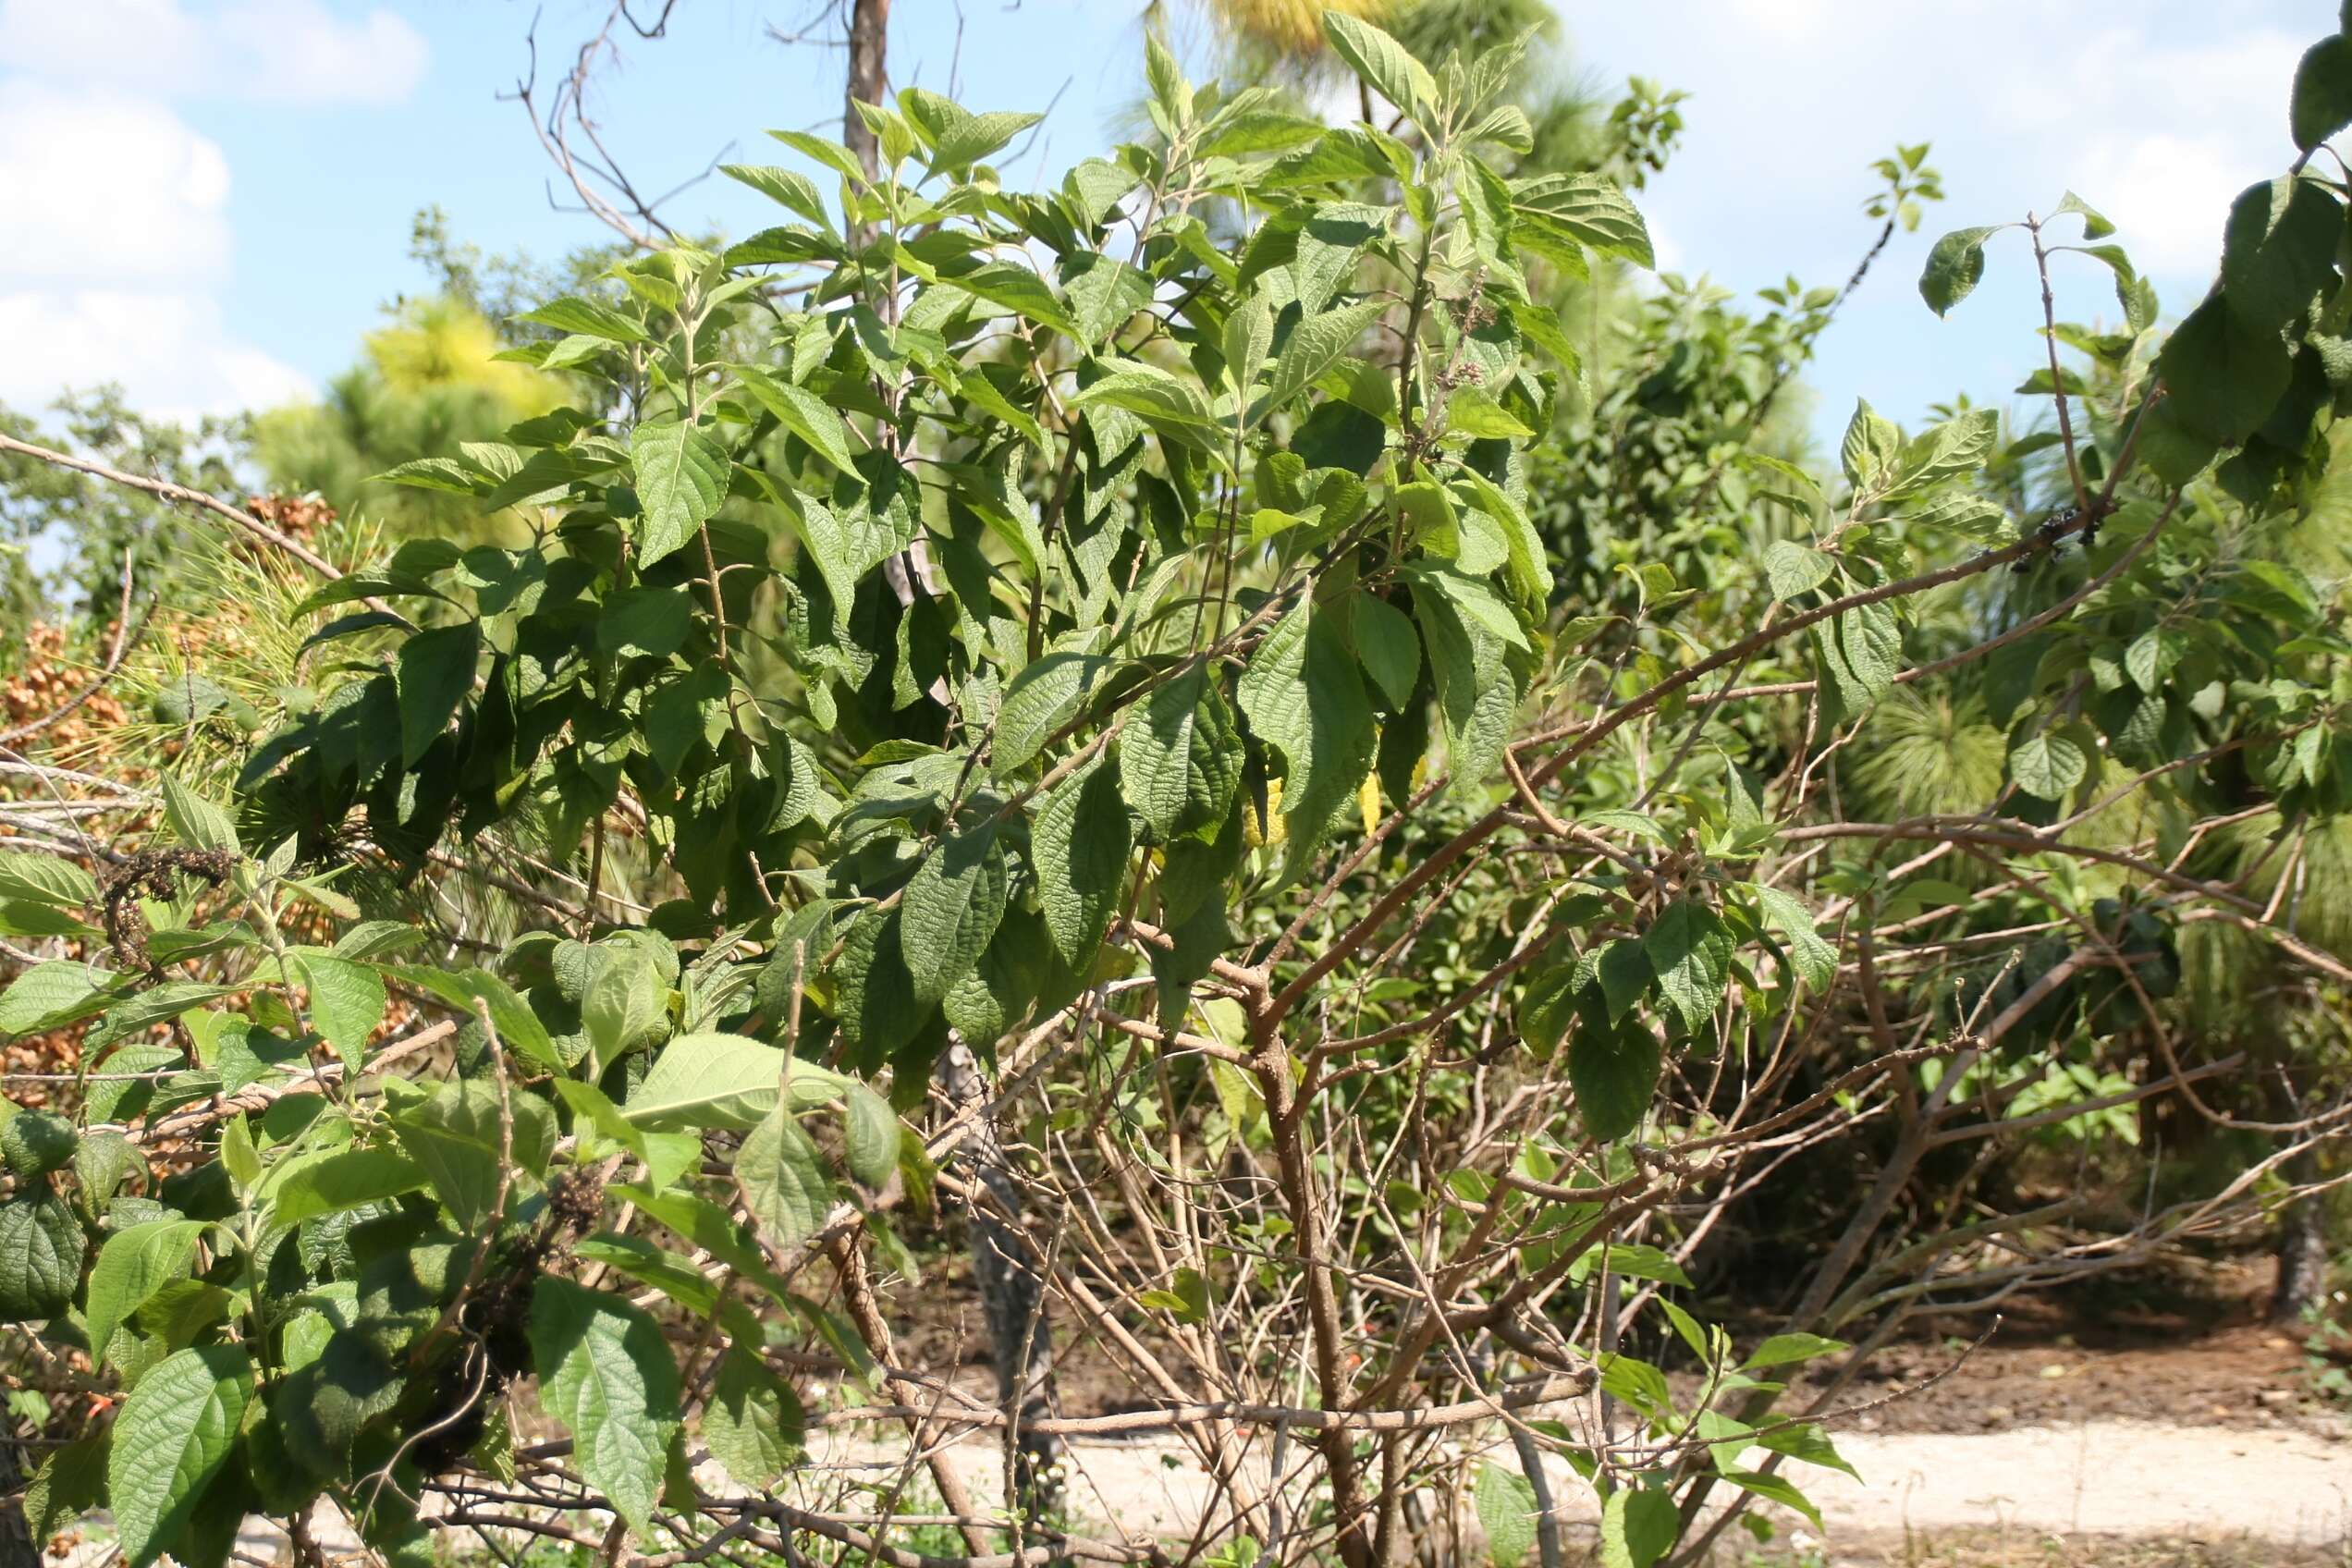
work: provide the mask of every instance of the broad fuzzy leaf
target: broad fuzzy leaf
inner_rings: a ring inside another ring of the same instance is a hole
[[[580,1474],[641,1534],[650,1530],[672,1436],[679,1424],[680,1386],[677,1367],[658,1324],[644,1311],[615,1296],[580,1286],[559,1276],[542,1275],[533,1293],[531,1338],[543,1406],[570,1432]]]
[[[717,513],[728,489],[730,465],[725,449],[708,431],[674,419],[639,424],[631,435],[631,454],[638,498],[643,509],[637,543],[641,565],[652,565],[677,550]]]
[[[133,1568],[144,1568],[176,1542],[205,1491],[227,1460],[252,1388],[252,1365],[241,1346],[216,1344],[176,1352],[147,1371],[126,1401],[115,1425],[108,1460],[108,1501],[124,1559]]]

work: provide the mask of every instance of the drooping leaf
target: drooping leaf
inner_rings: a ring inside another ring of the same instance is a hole
[[[775,1104],[782,1076],[783,1051],[741,1035],[698,1032],[675,1038],[663,1047],[649,1072],[620,1109],[632,1125],[653,1132],[723,1129],[747,1131],[758,1123]],[[795,1060],[791,1072],[792,1101],[800,1108],[822,1104],[842,1094],[847,1080],[817,1064]]]
[[[304,954],[298,961],[307,981],[309,1016],[318,1034],[328,1041],[354,1076],[362,1063],[366,1041],[383,1018],[388,997],[382,975],[372,966],[338,957],[312,952]]]
[[[1648,1025],[1635,1015],[1607,1028],[1588,1027],[1579,1030],[1570,1043],[1567,1060],[1570,1082],[1586,1131],[1599,1142],[1612,1142],[1634,1132],[1647,1113],[1660,1077],[1663,1055]]]
[[[2160,410],[2205,441],[2233,446],[2261,426],[2288,386],[2293,360],[2278,331],[2249,325],[2231,307],[2226,292],[2215,292],[2201,302],[2171,332],[2158,359],[2158,370],[2169,393]]]
[[[87,1246],[80,1224],[63,1199],[46,1188],[0,1202],[0,1324],[43,1322],[67,1310],[78,1286]]]
[[[2352,123],[2352,38],[2339,33],[2313,45],[2302,55],[2294,77],[2290,104],[2290,131],[2296,145],[2306,153],[2315,149]]]
[[[899,914],[899,938],[917,1003],[925,1008],[937,1003],[955,982],[973,971],[1003,915],[1011,880],[995,824],[990,821],[939,843],[909,882]]]
[[[204,1222],[184,1219],[157,1219],[126,1228],[106,1240],[91,1271],[85,1313],[88,1337],[94,1359],[103,1360],[116,1329],[165,1284],[184,1276]]]
[[[746,1210],[770,1244],[778,1248],[792,1247],[821,1226],[832,1204],[832,1187],[815,1145],[801,1128],[789,1105],[779,1100],[746,1136],[735,1158],[734,1177]]]
[[[1675,1546],[1681,1531],[1679,1512],[1672,1493],[1624,1487],[1611,1495],[1604,1506],[1600,1528],[1600,1561],[1604,1568],[1650,1568]]]
[[[441,735],[473,686],[480,643],[480,622],[470,619],[454,625],[426,630],[405,638],[398,655],[395,679],[400,716],[403,762],[413,766]]]
[[[883,1188],[898,1166],[900,1145],[900,1123],[887,1101],[863,1083],[851,1081],[845,1093],[845,1150],[851,1174],[870,1188]]]
[[[177,1542],[207,1488],[228,1460],[252,1386],[252,1366],[242,1346],[215,1344],[177,1351],[145,1372],[130,1393],[116,1421],[108,1462],[108,1499],[124,1560],[133,1568],[144,1568]]]
[[[739,1485],[755,1491],[771,1486],[800,1460],[802,1452],[802,1411],[790,1387],[766,1366],[753,1348],[738,1345],[725,1352],[702,1417],[702,1435],[711,1452]]]
[[[1098,763],[1063,781],[1046,796],[1032,825],[1031,843],[1042,914],[1049,937],[1065,963],[1081,972],[1091,962],[1125,888],[1132,839],[1128,813],[1116,770]]]
[[[637,545],[641,564],[652,565],[681,547],[717,510],[727,492],[730,465],[725,449],[708,430],[674,419],[640,423],[631,434],[631,453],[636,490],[643,513]]]
[[[647,1313],[616,1296],[582,1287],[558,1276],[542,1276],[533,1292],[531,1340],[543,1405],[570,1434],[580,1475],[640,1534],[649,1531],[673,1434],[679,1424],[680,1383],[675,1361],[656,1322]]]
[[[1400,110],[1417,117],[1427,116],[1437,104],[1436,81],[1427,69],[1393,37],[1371,22],[1334,6],[1322,11],[1323,33],[1333,49],[1361,80]]]
[[[1942,316],[1975,289],[1984,272],[1984,242],[2004,225],[1962,228],[1943,235],[1931,249],[1918,285],[1921,296],[1937,315]]]
[[[1537,1540],[1538,1506],[1533,1487],[1521,1473],[1490,1459],[1482,1464],[1475,1494],[1476,1512],[1487,1539],[1488,1560],[1496,1568],[1517,1568]]]
[[[2087,777],[2089,762],[2081,749],[2072,739],[2042,729],[2026,738],[2011,750],[2008,757],[2009,776],[2021,790],[2043,800],[2059,801]]]

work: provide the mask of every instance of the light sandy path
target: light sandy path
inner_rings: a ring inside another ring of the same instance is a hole
[[[2125,1422],[2091,1422],[2062,1428],[2028,1427],[1977,1434],[1842,1434],[1837,1445],[1864,1478],[1798,1465],[1801,1485],[1822,1511],[1831,1546],[1844,1535],[1882,1537],[1897,1531],[1981,1527],[2178,1539],[2248,1537],[2304,1547],[2352,1545],[2352,1440],[2288,1428],[2188,1427]],[[1071,1450],[1070,1510],[1089,1534],[1185,1537],[1215,1491],[1189,1449],[1157,1438],[1136,1442],[1080,1442]],[[899,1468],[904,1450],[842,1439],[812,1454],[816,1470],[884,1478]],[[997,1451],[971,1441],[949,1451],[982,1504],[1001,1494]],[[1586,1547],[1594,1513],[1588,1489],[1562,1469],[1554,1484],[1575,1546]],[[242,1537],[250,1553],[281,1562],[282,1535],[255,1519]],[[58,1566],[76,1568],[101,1559],[92,1542]],[[343,1530],[320,1520],[321,1539],[338,1545]],[[704,1484],[724,1488],[724,1477],[713,1472]],[[1781,1514],[1783,1527],[1804,1525],[1795,1515]]]
[[[1829,1534],[1985,1526],[2163,1537],[2247,1536],[2289,1544],[2322,1546],[2352,1541],[2352,1441],[2289,1428],[2187,1427],[2125,1422],[2092,1422],[2062,1428],[2030,1427],[1972,1434],[1840,1434],[1837,1447],[1863,1479],[1814,1466],[1792,1465],[1790,1474],[1822,1511]],[[1215,1489],[1188,1448],[1155,1440],[1131,1443],[1078,1443],[1071,1451],[1071,1512],[1087,1522],[1115,1521],[1133,1535],[1182,1536],[1196,1522]],[[1000,1469],[992,1448],[972,1442],[952,1452],[978,1497],[998,1497]],[[1564,1513],[1572,1522],[1595,1518],[1589,1489],[1562,1466],[1552,1484]],[[835,1451],[835,1461],[886,1466],[893,1457],[882,1449],[860,1445]],[[1802,1525],[1803,1520],[1783,1512],[1780,1523]]]

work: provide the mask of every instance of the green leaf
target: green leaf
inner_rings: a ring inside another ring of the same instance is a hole
[[[1901,653],[1901,630],[1891,608],[1882,603],[1859,606],[1814,629],[1813,639],[1836,723],[1864,716],[1893,686]]]
[[[1506,656],[1505,642],[1479,622],[1461,614],[1452,596],[1415,591],[1415,604],[1446,743],[1452,790],[1459,799],[1476,795],[1497,772],[1517,708],[1520,691]]]
[[[1482,1464],[1475,1496],[1476,1513],[1487,1538],[1488,1559],[1497,1568],[1514,1568],[1525,1560],[1537,1535],[1537,1501],[1532,1484],[1516,1470],[1489,1460]]]
[[[566,297],[524,313],[520,319],[565,332],[621,343],[642,344],[653,341],[643,326],[601,302],[576,297]]]
[[[769,1243],[778,1249],[791,1248],[821,1226],[832,1205],[832,1183],[824,1171],[816,1147],[801,1128],[789,1105],[779,1100],[745,1137],[734,1162],[734,1178],[748,1214]]]
[[[116,1329],[166,1282],[185,1276],[199,1235],[206,1228],[203,1220],[157,1219],[126,1228],[106,1240],[91,1271],[85,1313],[88,1341],[94,1359],[103,1361]]]
[[[1359,78],[1396,107],[1417,119],[1425,119],[1434,111],[1439,98],[1435,80],[1427,67],[1390,34],[1367,21],[1335,7],[1323,10],[1323,32],[1335,52]]]
[[[1047,741],[1072,719],[1111,662],[1092,655],[1070,652],[1046,654],[1023,668],[1010,682],[1000,704],[990,753],[992,772],[999,778],[1008,778],[1035,758]]]
[[[53,960],[22,971],[0,995],[0,1035],[18,1035],[46,1032],[102,1011],[113,998],[116,976],[78,960]]]
[[[288,1226],[323,1215],[336,1213],[390,1198],[426,1184],[425,1170],[393,1148],[372,1146],[342,1150],[290,1163],[268,1186],[272,1222]]]
[[[1083,410],[1101,403],[1187,431],[1215,433],[1216,422],[1204,393],[1196,383],[1150,364],[1122,361],[1117,368],[1071,397],[1071,407]]]
[[[1687,1030],[1697,1031],[1723,1000],[1733,944],[1717,913],[1694,898],[1685,897],[1664,909],[1643,937],[1643,947],[1665,998]]]
[[[1795,1425],[1775,1427],[1758,1435],[1754,1440],[1758,1446],[1803,1462],[1838,1470],[1856,1479],[1861,1479],[1859,1472],[1837,1452],[1830,1438],[1820,1427],[1807,1422]]]
[[[45,1543],[60,1529],[102,1504],[111,1428],[103,1427],[52,1451],[41,1464],[24,1494],[22,1509],[33,1540]]]
[[[397,657],[395,679],[400,717],[402,761],[412,766],[441,735],[474,684],[480,643],[480,622],[471,620],[416,632],[402,641]]]
[[[597,1062],[607,1066],[658,1031],[666,1023],[668,989],[649,962],[635,954],[619,953],[610,959],[596,972],[581,1001],[581,1019]]]
[[[2079,214],[2084,220],[2084,239],[2090,240],[2101,239],[2114,233],[2114,226],[2102,214],[2091,207],[2069,190],[2052,212],[2052,216],[2068,214]]]
[[[2316,179],[2289,176],[2252,185],[2233,202],[2225,230],[2222,269],[2223,289],[2231,313],[2251,332],[2276,332],[2299,320],[2321,292],[2334,283],[2337,245],[2346,225],[2344,206]]]
[[[35,1194],[21,1194],[0,1205],[0,1323],[20,1324],[45,1321],[67,1311],[79,1284],[87,1244],[81,1226],[63,1199],[45,1188]]]
[[[1723,1468],[1718,1472],[1723,1480],[1746,1492],[1792,1509],[1806,1518],[1818,1529],[1822,1525],[1820,1512],[1795,1484],[1777,1475]]]
[[[730,463],[725,449],[711,433],[675,419],[638,424],[631,435],[631,455],[637,496],[643,511],[637,542],[641,567],[652,565],[681,547],[718,509],[729,485]]]
[[[54,856],[17,851],[0,851],[0,900],[20,899],[69,907],[83,907],[98,900],[98,888],[90,874],[73,862]]]
[[[1042,115],[1008,111],[994,111],[967,115],[942,127],[930,163],[937,169],[963,169],[1002,149],[1022,132],[1041,122]]]
[[[845,1093],[845,1151],[850,1173],[869,1188],[881,1189],[899,1165],[901,1134],[900,1120],[885,1099],[862,1082],[851,1081]]]
[[[2230,446],[2243,441],[2262,424],[2287,388],[2292,373],[2292,355],[2278,331],[2248,325],[2230,305],[2226,293],[2215,292],[2194,308],[2166,339],[2156,364],[2169,395],[2155,412],[2166,412],[2188,433],[2211,442]]]
[[[496,976],[476,967],[456,971],[414,965],[388,968],[387,974],[436,998],[468,1016],[475,1015],[477,1002],[487,1005],[492,1023],[505,1047],[532,1067],[552,1072],[562,1070],[566,1065],[556,1050],[545,1025],[509,986]]]
[[[852,155],[839,142],[804,131],[782,129],[772,129],[767,132],[771,137],[839,173],[854,186],[863,187],[868,184],[864,172]]]
[[[193,849],[236,853],[242,852],[233,824],[224,809],[167,773],[161,779],[166,820],[180,841]]]
[[[837,410],[815,394],[753,366],[738,364],[731,368],[741,383],[784,428],[799,437],[837,472],[852,477],[856,475],[847,423]]]
[[[1031,846],[1043,919],[1055,949],[1074,972],[1084,973],[1092,961],[1125,890],[1132,839],[1129,817],[1117,772],[1098,762],[1057,785],[1040,805],[1032,825]]]
[[[1165,843],[1177,837],[1187,796],[1188,771],[1195,723],[1207,680],[1206,668],[1196,664],[1155,689],[1139,708],[1133,710],[1118,741],[1119,775],[1126,799],[1158,842]]]
[[[1154,285],[1150,275],[1116,258],[1096,253],[1077,255],[1063,263],[1064,292],[1078,329],[1080,341],[1092,349],[1151,303]]]
[[[1374,684],[1388,700],[1391,710],[1401,710],[1409,703],[1419,680],[1422,656],[1420,640],[1410,618],[1389,603],[1367,593],[1358,593],[1352,601],[1352,631],[1355,653]]]
[[[693,605],[690,591],[682,585],[667,587],[632,586],[608,594],[596,619],[595,631],[597,647],[604,653],[622,656],[648,656],[663,660],[680,650],[691,634]]]
[[[621,1109],[631,1124],[648,1131],[750,1130],[776,1105],[785,1054],[778,1048],[741,1035],[702,1032],[676,1037],[663,1047],[650,1071]],[[818,1065],[795,1060],[791,1072],[792,1104],[802,1107],[823,1104],[843,1094],[848,1080]]]
[[[993,820],[939,843],[907,884],[900,911],[899,936],[918,1006],[936,1005],[955,982],[973,972],[1002,918],[1010,888],[1009,870]]]
[[[1291,863],[1296,866],[1312,851],[1335,811],[1354,795],[1373,759],[1374,744],[1372,716],[1355,660],[1329,618],[1307,600],[1290,612],[1257,648],[1238,685],[1238,700],[1257,738],[1280,751],[1286,766],[1282,803],[1291,840]]]
[[[2040,729],[2012,748],[2007,758],[2010,778],[2027,794],[2055,802],[2082,781],[2089,772],[2089,760],[2079,746],[2069,738]]]
[[[1600,1562],[1603,1568],[1649,1568],[1674,1547],[1680,1533],[1680,1516],[1673,1497],[1668,1492],[1622,1488],[1609,1497],[1604,1506],[1600,1528]]]
[[[1629,1134],[1641,1123],[1655,1092],[1663,1060],[1660,1047],[1648,1027],[1636,1016],[1623,1020],[1615,1027],[1581,1029],[1569,1046],[1568,1060],[1569,1077],[1586,1132],[1599,1142],[1612,1142]]]
[[[1521,439],[1534,435],[1528,427],[1480,386],[1465,385],[1456,388],[1447,398],[1444,418],[1446,434],[1479,439]]]
[[[1745,1370],[1755,1371],[1798,1363],[1823,1355],[1839,1353],[1850,1348],[1847,1342],[1806,1332],[1791,1332],[1771,1336],[1762,1342],[1742,1364]]]
[[[2312,45],[2301,57],[2295,74],[2290,102],[2290,132],[2297,148],[2309,153],[2352,123],[2352,39],[2339,33]]]
[[[133,1568],[143,1568],[177,1543],[203,1494],[228,1459],[251,1393],[253,1369],[245,1350],[234,1344],[216,1344],[174,1352],[147,1371],[129,1395],[116,1421],[108,1459],[108,1501],[124,1560]]]
[[[620,1515],[642,1535],[650,1531],[672,1437],[679,1425],[680,1385],[676,1365],[657,1323],[644,1311],[617,1297],[582,1287],[558,1276],[541,1275],[533,1292],[531,1340],[544,1408],[570,1432],[574,1462],[587,1484],[608,1499]]]
[[[1029,267],[1010,262],[992,262],[972,271],[942,278],[944,283],[1006,309],[1074,339],[1084,336],[1046,281]]]
[[[1314,316],[1294,325],[1279,356],[1261,403],[1253,418],[1279,408],[1310,386],[1346,353],[1382,313],[1384,307],[1379,301],[1362,301]]]
[[[720,165],[719,172],[756,190],[820,226],[830,227],[821,193],[813,180],[795,170],[771,165]]]
[[[1941,317],[1975,289],[1984,272],[1984,241],[2007,225],[1961,228],[1943,235],[1931,249],[1918,285],[1919,292],[1931,310]]]
[[[423,1170],[437,1195],[462,1230],[476,1231],[486,1225],[496,1207],[501,1177],[544,1174],[556,1135],[555,1118],[545,1100],[510,1090],[503,1111],[498,1085],[480,1079],[445,1082],[430,1096],[395,1115],[392,1127],[405,1153]],[[502,1121],[511,1118],[510,1154],[505,1147]]]
[[[1826,990],[1835,979],[1838,961],[1836,949],[1819,936],[1813,917],[1799,900],[1783,889],[1758,885],[1754,888],[1767,923],[1788,941],[1793,960],[1803,982],[1818,990]]]
[[[1647,269],[1656,266],[1653,245],[1641,214],[1615,181],[1591,174],[1554,174],[1518,182],[1513,187],[1514,242],[1523,233],[1538,239],[1547,227],[1570,240]]]
[[[1866,400],[1859,398],[1841,442],[1841,463],[1844,475],[1857,493],[1876,492],[1893,476],[1900,456],[1902,443],[1898,428],[1876,413]]]
[[[309,986],[309,1015],[313,1027],[336,1050],[354,1077],[363,1063],[365,1043],[382,1019],[387,1004],[387,992],[382,976],[373,966],[324,954],[304,953],[297,960]]]
[[[1818,587],[1830,579],[1834,570],[1834,563],[1824,552],[1787,540],[1780,540],[1768,546],[1765,557],[1766,572],[1775,599],[1791,600]]]
[[[738,1485],[755,1491],[768,1488],[802,1459],[803,1415],[792,1389],[769,1369],[752,1348],[737,1345],[725,1352],[702,1417],[702,1435],[712,1454]]]

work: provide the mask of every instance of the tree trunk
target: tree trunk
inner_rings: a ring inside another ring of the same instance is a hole
[[[966,1169],[991,1200],[973,1203],[968,1218],[974,1274],[981,1293],[1002,1405],[1022,1426],[1009,1476],[1013,1499],[1033,1525],[1053,1511],[1058,1501],[1060,1445],[1055,1435],[1030,1430],[1027,1424],[1048,1415],[1047,1386],[1052,1359],[1041,1262],[1022,1224],[1023,1196],[1007,1164],[995,1121],[985,1114],[978,1117],[964,1145]],[[949,1100],[960,1110],[989,1096],[989,1085],[974,1054],[961,1039],[951,1041],[936,1072]]]
[[[2268,1314],[2272,1325],[2290,1326],[2299,1322],[2307,1309],[2324,1296],[2329,1261],[2323,1197],[2315,1194],[2292,1198],[2282,1209],[2280,1235],[2276,1249],[2277,1275]],[[2314,1153],[2307,1148],[2285,1162],[2282,1172],[2291,1186],[2301,1187],[2316,1183],[2320,1176]]]
[[[849,55],[844,112],[844,142],[871,179],[878,178],[879,160],[876,140],[854,107],[856,102],[881,104],[888,82],[887,51],[889,0],[853,0],[848,43]]]
[[[12,1423],[0,1429],[0,1568],[44,1568],[41,1544],[33,1539],[24,1508],[24,1491],[31,1476],[24,1464],[24,1451],[16,1439]]]

